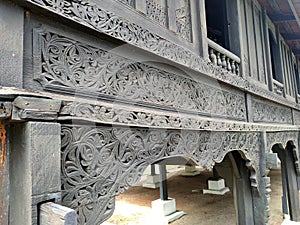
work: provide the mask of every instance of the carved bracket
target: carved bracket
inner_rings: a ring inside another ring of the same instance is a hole
[[[161,130],[163,129],[139,129],[115,127],[106,127],[102,126],[96,127],[63,125],[62,131],[62,200],[65,205],[69,207],[77,210],[79,217],[79,223],[92,225],[101,223],[113,214],[114,206],[114,197],[125,191],[130,186],[138,182],[140,178],[147,166],[159,160],[170,157],[179,156],[191,159],[196,163],[206,168],[211,169],[216,162],[221,162],[227,153],[235,150],[242,151],[246,157],[251,163],[252,168],[259,172],[259,152],[260,134],[253,132],[222,132]],[[260,177],[257,175],[257,179],[259,184]]]

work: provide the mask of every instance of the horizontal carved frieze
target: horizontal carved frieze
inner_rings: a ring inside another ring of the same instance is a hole
[[[112,215],[114,208],[114,197],[120,194],[128,188],[138,182],[147,166],[162,159],[175,156],[180,156],[192,160],[199,165],[211,169],[214,164],[223,160],[226,154],[237,149],[242,153],[257,173],[257,179],[260,180],[259,165],[259,149],[261,138],[260,133],[250,132],[227,132],[187,131],[138,129],[100,126],[98,127],[62,125],[62,200],[63,204],[77,210],[78,214],[78,221],[80,225],[90,225],[99,224]],[[255,180],[255,176],[250,178]]]
[[[242,89],[285,105],[289,104],[291,106],[300,109],[300,107],[295,103],[289,102],[284,98],[264,89],[252,84],[240,77],[234,76],[229,72],[223,69],[213,65],[204,59],[185,48],[171,42],[158,35],[151,32],[145,28],[128,21],[120,16],[101,8],[101,4],[99,4],[95,1],[90,1],[80,0],[72,1],[64,0],[60,1],[44,0],[26,0],[26,2],[32,3],[57,14],[95,30],[134,45],[140,48],[153,53],[202,73]]]
[[[122,57],[104,50],[49,31],[36,30],[36,32],[41,45],[34,48],[40,51],[35,54],[40,56],[40,58],[35,58],[35,68],[39,67],[35,73],[35,79],[41,82],[46,89],[50,87],[52,89],[59,88],[77,94],[83,93],[96,98],[103,96],[126,101],[130,104],[135,104],[135,102],[156,105],[162,108],[171,108],[179,111],[188,111],[213,116],[217,115],[244,121],[246,118],[246,109],[244,96],[205,84],[190,78],[188,78],[157,68]]]
[[[253,121],[258,122],[271,122],[288,124],[292,124],[292,112],[290,108],[285,107],[269,102],[265,102],[254,100],[252,104],[253,106]]]

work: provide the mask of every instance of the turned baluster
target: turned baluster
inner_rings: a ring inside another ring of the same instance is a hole
[[[235,74],[236,73],[236,69],[235,62],[234,60],[231,60],[231,69],[232,67],[231,72]]]
[[[236,63],[236,75],[239,75],[239,65],[240,64]]]
[[[226,68],[227,66],[226,57],[223,53],[221,57],[222,64],[222,68]]]
[[[222,62],[220,57],[220,53],[218,51],[217,53],[217,64],[218,66],[222,66]]]
[[[210,52],[209,57],[210,61],[215,65],[217,64],[217,59],[213,49],[210,49],[209,54]]]
[[[227,57],[226,62],[227,66],[227,70],[231,72],[232,69],[230,61],[230,58]]]

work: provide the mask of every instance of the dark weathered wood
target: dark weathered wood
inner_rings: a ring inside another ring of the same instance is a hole
[[[168,193],[167,180],[167,176],[166,165],[159,165],[160,177],[160,199],[163,200],[168,200]]]
[[[7,143],[6,128],[4,123],[0,119],[0,191],[0,224],[3,225],[8,225],[9,219],[8,220],[9,214],[8,212],[9,208],[9,164],[8,160],[9,152],[7,147]]]

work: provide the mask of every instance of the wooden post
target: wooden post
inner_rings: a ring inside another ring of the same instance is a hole
[[[155,170],[155,164],[151,164],[151,174],[152,176],[156,175]]]
[[[77,225],[77,222],[76,211],[72,209],[50,202],[49,202],[42,204],[40,207],[40,215],[39,213],[40,219],[40,225]]]
[[[287,214],[287,215],[289,214],[288,210],[287,199],[287,191],[286,178],[285,173],[286,175],[285,167],[283,166],[281,166],[281,170],[282,182],[282,193],[283,191],[282,198],[282,210],[283,214]]]
[[[160,175],[160,199],[166,201],[164,200],[168,200],[167,182],[166,169],[166,165],[159,165]]]
[[[3,225],[8,225],[8,221],[9,197],[9,174],[8,153],[7,145],[6,132],[6,128],[4,122],[0,120],[0,191],[0,224]]]

